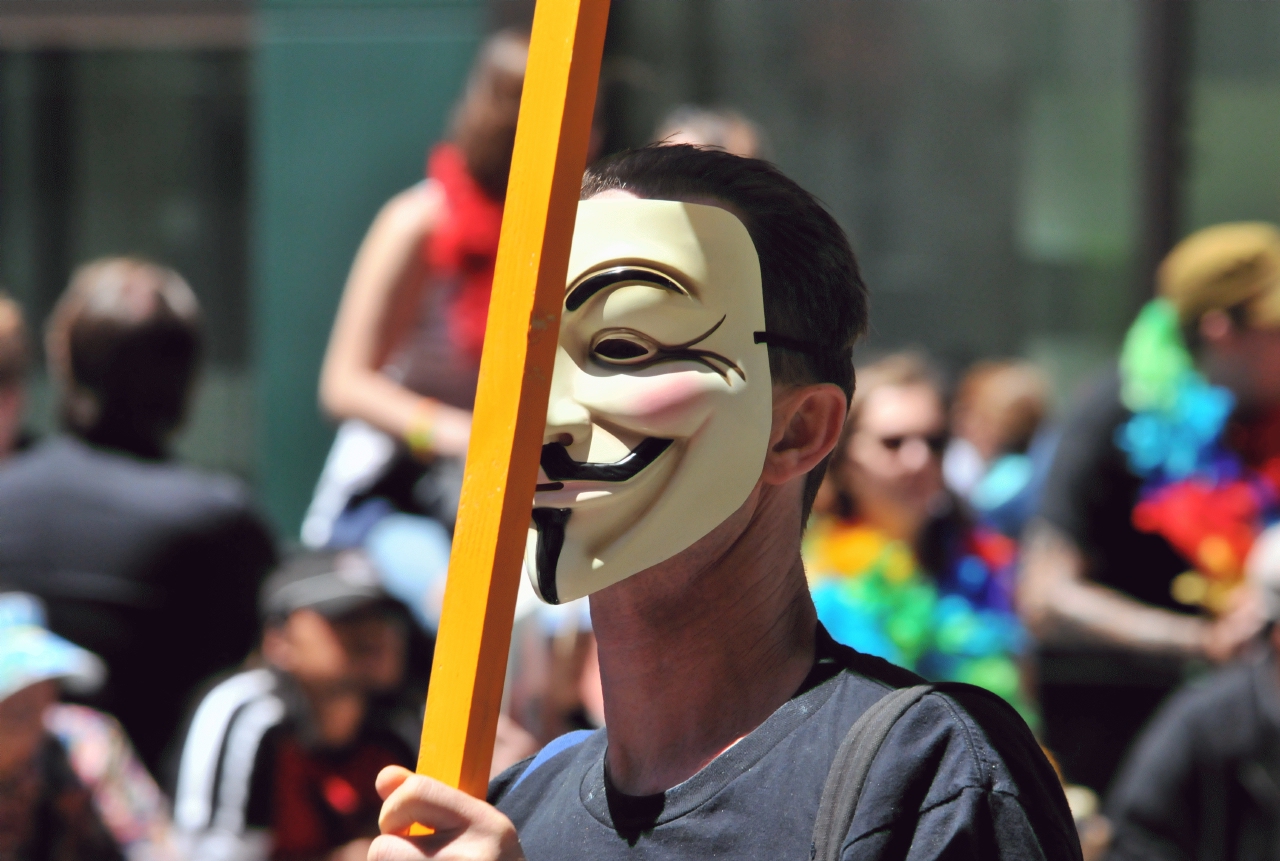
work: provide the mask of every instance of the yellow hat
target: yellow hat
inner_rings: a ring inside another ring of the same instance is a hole
[[[1157,272],[1158,293],[1175,306],[1183,323],[1191,323],[1209,310],[1226,309],[1249,301],[1248,320],[1253,326],[1280,327],[1280,230],[1266,222],[1237,222],[1217,225],[1200,230],[1181,241],[1163,260]]]

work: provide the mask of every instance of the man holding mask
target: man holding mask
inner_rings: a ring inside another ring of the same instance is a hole
[[[495,780],[488,804],[402,769],[387,769],[379,777],[383,833],[370,852],[372,861],[435,857],[561,859],[726,857],[813,858],[814,824],[832,760],[854,721],[890,691],[920,683],[904,670],[836,645],[817,623],[798,552],[804,521],[841,427],[852,388],[851,350],[866,325],[866,296],[853,254],[839,226],[811,196],[766,163],[685,145],[625,152],[587,172],[575,233],[525,571],[544,600],[557,603],[590,594],[608,729],[560,741]],[[950,687],[921,697],[887,732],[839,850],[838,858],[1079,858],[1071,819],[1053,773],[1016,713],[975,689]],[[401,837],[415,820],[436,829],[430,838]]]

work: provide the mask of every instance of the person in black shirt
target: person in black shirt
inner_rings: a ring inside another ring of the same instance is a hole
[[[891,689],[918,684],[918,676],[836,645],[817,623],[800,555],[801,529],[842,426],[852,388],[852,344],[866,327],[866,293],[845,235],[812,196],[764,162],[686,145],[627,151],[592,168],[585,178],[573,245],[556,367],[526,569],[543,599],[554,602],[589,593],[608,726],[575,745],[571,736],[496,778],[487,804],[425,777],[390,768],[379,774],[383,834],[371,846],[370,861],[447,857],[475,859],[810,858],[818,804],[835,752],[854,721]],[[947,687],[924,697],[906,712],[881,748],[840,853],[844,859],[1080,858],[1080,852],[1061,787],[1025,725],[1002,701],[968,686]],[[413,821],[436,829],[431,837],[408,837]]]
[[[1114,830],[1108,861],[1179,861],[1183,859],[1254,861],[1276,858],[1280,836],[1280,752],[1275,740],[1280,736],[1280,602],[1280,530],[1272,529],[1259,538],[1249,559],[1249,576],[1262,594],[1269,630],[1260,637],[1246,660],[1237,661],[1185,687],[1168,700],[1139,737],[1116,778],[1105,810]]]
[[[276,558],[273,539],[251,505],[246,487],[230,477],[203,474],[168,460],[167,446],[185,411],[199,355],[198,305],[192,291],[176,272],[139,260],[118,258],[96,261],[79,269],[54,311],[48,329],[47,350],[65,432],[8,461],[0,472],[0,579],[11,588],[36,594],[45,602],[52,631],[102,656],[108,667],[107,683],[88,703],[119,718],[149,769],[156,770],[195,689],[204,679],[241,661],[253,644],[257,628],[256,589]]]
[[[1104,793],[1125,750],[1164,697],[1178,685],[1191,663],[1227,660],[1254,636],[1261,623],[1255,602],[1244,593],[1234,609],[1213,619],[1174,598],[1174,579],[1195,566],[1158,533],[1137,529],[1132,514],[1145,485],[1115,440],[1134,414],[1122,402],[1121,377],[1113,371],[1090,391],[1066,425],[1045,488],[1038,517],[1025,536],[1020,608],[1027,626],[1039,640],[1039,685],[1045,744],[1055,753],[1068,779]],[[1161,297],[1173,305],[1200,368],[1212,382],[1232,390],[1238,405],[1227,433],[1253,426],[1254,451],[1239,451],[1249,466],[1280,454],[1280,437],[1271,432],[1280,402],[1280,312],[1274,307],[1280,296],[1280,232],[1268,224],[1234,224],[1209,228],[1185,239],[1166,259],[1157,276]]]

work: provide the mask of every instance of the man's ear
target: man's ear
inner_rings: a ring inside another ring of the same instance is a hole
[[[833,450],[839,438],[847,411],[846,394],[835,384],[817,384],[798,387],[777,387],[774,391],[772,428],[762,476],[763,482],[773,485],[782,485],[811,471]]]

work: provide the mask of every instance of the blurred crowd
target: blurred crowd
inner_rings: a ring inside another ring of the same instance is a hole
[[[320,406],[339,426],[296,544],[276,541],[240,481],[184,467],[170,452],[200,366],[201,320],[198,299],[179,273],[153,262],[119,256],[79,267],[44,328],[44,353],[55,389],[60,431],[36,440],[24,428],[24,385],[35,350],[20,307],[0,298],[0,859],[362,859],[378,824],[374,776],[387,764],[413,765],[447,572],[527,50],[525,37],[504,32],[485,43],[444,140],[429,151],[424,179],[387,202],[367,232],[344,289],[319,381]],[[916,351],[859,360],[849,416],[814,506],[803,552],[818,617],[835,639],[935,679],[975,683],[1004,697],[1023,715],[1060,769],[1088,858],[1265,858],[1280,844],[1280,533],[1269,528],[1280,516],[1280,230],[1245,222],[1207,228],[1182,240],[1154,275],[1154,299],[1139,313],[1111,370],[1060,403],[1044,370],[1020,358],[990,357],[955,371]],[[571,730],[605,724],[588,604],[542,605],[525,582],[518,598],[494,774]],[[750,120],[731,110],[681,106],[659,125],[653,138],[767,157],[769,144]]]

